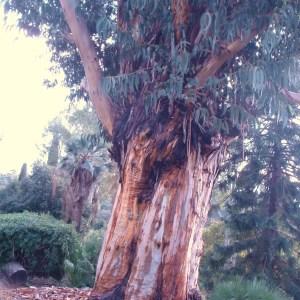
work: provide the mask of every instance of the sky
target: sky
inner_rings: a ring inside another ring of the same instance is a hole
[[[3,16],[0,11],[0,173],[6,173],[13,170],[18,172],[24,162],[30,165],[39,157],[40,153],[39,148],[42,142],[42,133],[49,122],[63,110],[68,107],[68,102],[65,100],[67,92],[64,88],[60,87],[48,89],[43,85],[43,81],[51,74],[48,70],[50,62],[49,57],[49,52],[43,40],[36,38],[30,38],[15,29],[10,30],[6,28],[1,20]]]

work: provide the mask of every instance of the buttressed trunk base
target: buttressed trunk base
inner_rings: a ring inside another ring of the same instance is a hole
[[[95,285],[90,299],[102,300],[106,299],[147,300],[165,299],[174,300],[201,299],[198,287],[198,268],[203,249],[202,234],[209,210],[211,193],[218,171],[226,150],[226,146],[221,146],[216,149],[205,154],[195,150],[189,150],[186,159],[179,165],[175,163],[156,174],[153,170],[159,169],[159,163],[151,163],[154,151],[149,145],[145,145],[140,137],[133,140],[128,144],[126,154],[123,160],[121,178],[105,240],[103,245],[98,264]]]

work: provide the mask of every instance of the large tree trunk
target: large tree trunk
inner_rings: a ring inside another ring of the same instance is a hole
[[[116,197],[112,214],[98,264],[95,286],[90,299],[119,299],[135,300],[166,299],[170,300],[201,299],[198,289],[198,268],[200,259],[202,255],[202,234],[209,210],[211,193],[220,165],[224,157],[225,145],[209,151],[182,149],[187,152],[185,159],[180,162],[173,161],[173,163],[165,167],[162,160],[160,165],[157,152],[145,140],[142,134],[128,143],[126,154],[123,160],[121,171],[121,180]],[[157,163],[153,163],[155,155]]]

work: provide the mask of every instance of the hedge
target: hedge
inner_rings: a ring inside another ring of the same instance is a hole
[[[48,215],[25,212],[24,213],[4,214],[0,214],[0,265],[10,261],[16,261],[22,264],[30,274],[38,276],[51,276],[59,280],[64,274],[64,261],[67,260],[75,262],[78,256],[78,251],[80,251],[79,239],[72,227]]]

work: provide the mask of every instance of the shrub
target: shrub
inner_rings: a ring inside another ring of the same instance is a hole
[[[103,237],[103,231],[97,230],[90,230],[85,236],[82,241],[82,246],[77,258],[75,259],[75,263],[70,262],[69,260],[65,260],[65,270],[68,279],[72,285],[77,287],[92,286],[94,282],[97,263],[100,250],[102,245]]]
[[[24,213],[6,214],[0,214],[0,264],[13,260],[22,264],[30,274],[40,276],[51,276],[59,280],[64,275],[64,261],[67,259],[71,261],[76,261],[80,247],[79,241],[77,235],[70,225],[65,224],[48,215],[25,212]]]
[[[233,279],[234,280],[217,284],[211,296],[210,300],[287,300],[288,298],[280,291],[270,287],[263,281],[256,281],[258,280],[250,281],[243,280],[240,278]]]
[[[73,286],[81,288],[82,287],[87,287],[85,286],[91,287],[93,284],[95,276],[95,270],[94,266],[90,263],[85,254],[82,250],[79,254],[75,259],[75,263],[67,259],[64,262],[64,269],[68,280],[71,284]]]
[[[83,240],[83,248],[86,254],[87,258],[92,264],[92,265],[96,267],[98,261],[99,253],[100,252],[103,240],[104,232],[103,230],[90,230],[86,235]]]

